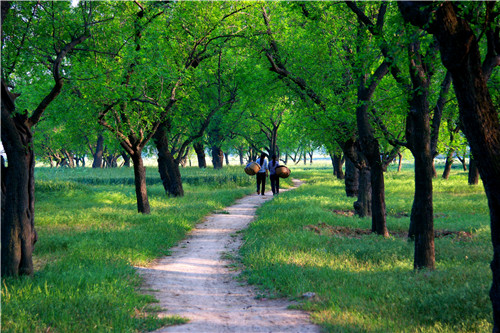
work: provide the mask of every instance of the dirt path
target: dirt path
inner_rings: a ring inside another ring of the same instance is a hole
[[[300,311],[286,309],[292,303],[282,300],[255,299],[255,290],[249,286],[243,285],[234,279],[239,274],[228,267],[232,262],[223,258],[225,253],[236,252],[243,242],[240,235],[234,236],[236,232],[246,228],[255,216],[256,208],[273,197],[271,191],[264,196],[251,195],[239,200],[233,205],[224,209],[227,213],[211,215],[194,229],[186,239],[172,249],[172,255],[161,259],[151,267],[138,269],[145,280],[144,289],[155,296],[160,302],[159,306],[167,310],[160,315],[178,315],[191,319],[187,324],[162,328],[156,332],[319,332],[318,327],[309,323],[308,314]]]

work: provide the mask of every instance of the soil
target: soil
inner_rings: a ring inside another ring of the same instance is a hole
[[[304,226],[304,230],[309,230],[321,235],[338,236],[352,238],[356,238],[360,239],[362,236],[369,235],[373,233],[370,229],[353,228],[342,226],[334,226],[321,222],[316,225],[308,225]],[[473,236],[470,232],[460,231],[452,231],[444,229],[439,229],[434,231],[435,238],[451,237],[457,241],[467,241],[471,240]],[[408,238],[408,231],[389,231],[390,235],[395,237],[402,238]],[[337,214],[341,214],[339,213],[336,211]]]
[[[159,306],[164,310],[158,314],[164,316],[178,315],[190,319],[187,324],[165,327],[155,332],[319,332],[319,328],[309,322],[309,314],[301,311],[288,309],[294,303],[281,299],[269,299],[258,297],[256,289],[237,280],[239,273],[234,261],[230,259],[237,255],[237,251],[242,244],[241,231],[249,225],[255,217],[255,211],[261,204],[273,198],[271,191],[264,196],[255,194],[245,197],[223,211],[210,216],[193,230],[186,239],[172,249],[172,255],[160,259],[150,267],[137,269],[144,278],[143,291],[156,297],[159,301]]]

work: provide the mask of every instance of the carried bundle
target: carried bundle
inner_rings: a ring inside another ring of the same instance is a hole
[[[244,170],[246,174],[250,175],[251,176],[255,175],[260,169],[262,167],[256,162],[252,162],[248,163]]]
[[[281,178],[288,178],[290,175],[290,169],[286,166],[283,165],[276,167],[276,175]]]

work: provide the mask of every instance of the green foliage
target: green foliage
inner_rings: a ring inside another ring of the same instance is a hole
[[[312,312],[312,319],[328,332],[491,332],[491,307],[488,295],[491,278],[489,263],[492,255],[487,202],[482,187],[468,186],[466,172],[453,173],[450,180],[435,179],[434,184],[435,230],[471,232],[472,237],[453,235],[436,238],[436,254],[437,270],[413,272],[413,244],[405,238],[409,223],[414,184],[409,172],[386,174],[387,223],[391,237],[385,239],[372,234],[358,234],[353,230],[370,230],[370,220],[347,216],[355,199],[345,197],[343,184],[330,175],[331,169],[307,170],[296,169],[293,175],[307,178],[307,184],[291,192],[284,193],[258,210],[258,218],[246,232],[246,242],[241,250],[242,260],[246,267],[245,276],[248,281],[261,287],[264,295],[288,297],[299,300],[305,292],[315,292],[316,297],[301,302],[300,308]],[[338,233],[334,230],[352,230]]]
[[[48,331],[67,332],[129,332],[150,331],[166,325],[178,324],[187,321],[176,316],[160,319],[155,315],[154,298],[140,294],[138,290],[141,280],[132,266],[145,266],[159,256],[168,255],[168,249],[174,245],[205,216],[213,212],[222,210],[237,198],[253,192],[254,187],[248,176],[246,182],[238,175],[243,174],[242,167],[222,170],[198,170],[194,168],[181,169],[185,177],[198,178],[196,186],[187,185],[185,197],[172,199],[165,197],[161,183],[148,186],[153,214],[146,216],[136,213],[134,186],[126,184],[126,180],[134,178],[130,169],[58,169],[36,168],[36,223],[39,239],[35,246],[34,261],[36,271],[35,276],[2,280],[2,332],[44,332]],[[81,179],[94,179],[86,183]],[[106,177],[114,180],[106,183]]]

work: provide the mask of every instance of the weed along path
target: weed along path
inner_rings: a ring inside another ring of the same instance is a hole
[[[172,255],[158,260],[152,267],[138,268],[145,281],[143,288],[159,300],[159,306],[165,311],[161,315],[177,315],[190,319],[187,324],[165,327],[156,332],[319,332],[319,328],[309,323],[308,314],[300,311],[287,309],[291,302],[280,300],[257,299],[253,288],[239,283],[235,278],[239,273],[230,267],[232,263],[228,258],[239,249],[242,243],[240,235],[234,235],[239,231],[245,229],[254,218],[256,209],[263,203],[274,198],[270,192],[263,196],[254,194],[238,200],[234,205],[227,207],[223,213],[211,215],[195,228],[185,240],[172,249]]]

